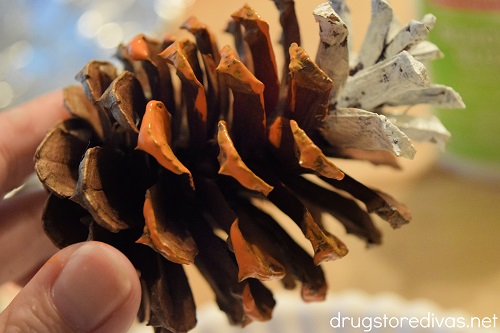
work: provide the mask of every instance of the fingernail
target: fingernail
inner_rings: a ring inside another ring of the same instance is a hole
[[[85,332],[91,331],[99,326],[126,301],[131,292],[131,282],[125,270],[113,250],[108,245],[84,244],[71,255],[52,287],[52,294],[53,302],[61,316],[73,330]]]

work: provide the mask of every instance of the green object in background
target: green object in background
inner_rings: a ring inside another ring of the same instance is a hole
[[[453,87],[462,97],[466,106],[466,110],[448,110],[438,111],[438,116],[453,135],[446,150],[451,154],[469,161],[475,161],[488,164],[498,165],[498,172],[500,172],[500,0],[425,0],[423,8],[424,13],[433,13],[437,18],[437,24],[430,33],[429,40],[436,44],[446,56],[442,59],[434,61],[431,66],[433,81]]]

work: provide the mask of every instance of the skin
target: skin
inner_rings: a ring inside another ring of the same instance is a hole
[[[27,103],[0,113],[0,199],[0,285],[11,280],[25,286],[10,304],[0,315],[0,332],[7,332],[127,332],[137,313],[141,298],[140,284],[134,267],[125,256],[111,246],[97,242],[78,243],[58,251],[45,235],[41,226],[41,215],[47,194],[40,188],[24,191],[8,199],[3,199],[5,194],[23,183],[34,170],[33,156],[37,147],[47,132],[55,123],[69,117],[63,105],[62,91],[58,90],[39,97]]]

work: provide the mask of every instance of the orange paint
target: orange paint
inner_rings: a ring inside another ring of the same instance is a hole
[[[269,29],[269,25],[266,21],[262,20],[260,16],[252,7],[247,4],[245,4],[240,10],[236,12],[231,15],[233,19],[238,20],[242,20],[253,21],[258,27],[259,31],[261,31],[264,35],[268,45],[268,49],[270,52],[269,57],[271,60],[275,73],[277,73],[277,65],[274,52],[273,53],[274,48],[271,39]]]
[[[273,187],[268,184],[249,169],[243,161],[237,151],[229,135],[225,121],[219,121],[218,128],[218,133],[217,137],[220,150],[218,158],[220,164],[220,168],[218,173],[230,176],[237,180],[243,186],[251,190],[259,192],[266,196],[273,190]]]
[[[242,281],[248,278],[255,278],[263,281],[279,279],[283,278],[285,275],[285,271],[284,267],[271,257],[262,251],[260,248],[253,244],[247,242],[239,229],[238,220],[235,220],[231,226],[230,231],[230,236],[231,242],[239,268],[238,280]]]
[[[289,48],[290,60],[289,69],[292,76],[299,76],[302,85],[307,86],[308,89],[320,92],[329,91],[334,87],[334,83],[322,69],[317,66],[312,60],[305,50],[296,43],[292,43]],[[325,107],[325,116],[327,112],[327,107]]]
[[[154,157],[158,163],[168,170],[178,175],[185,174],[189,175],[191,188],[194,188],[194,183],[190,172],[178,159],[175,155],[170,146],[171,142],[171,118],[163,103],[159,101],[150,101],[147,105],[139,133],[137,149],[143,150]]]
[[[315,145],[314,143],[298,125],[294,120],[290,120],[290,127],[291,127],[295,143],[300,153],[299,162],[300,166],[310,169],[323,176],[329,178],[340,180],[344,178],[344,173],[324,155],[320,148]]]
[[[133,60],[142,61],[151,59],[150,58],[150,54],[148,45],[144,35],[143,34],[139,34],[131,40],[127,46],[127,51],[130,56]]]
[[[216,70],[218,72],[226,74],[230,76],[236,80],[238,84],[240,84],[242,89],[245,87],[249,87],[251,92],[260,95],[260,99],[263,110],[264,108],[264,95],[263,95],[265,87],[263,83],[257,79],[254,75],[238,58],[237,54],[230,46],[226,45],[220,50],[221,59],[220,63]]]
[[[189,31],[195,35],[203,36],[203,38],[208,38],[210,46],[210,50],[202,50],[200,45],[199,45],[201,53],[207,54],[207,52],[212,56],[214,63],[218,63],[220,61],[219,57],[217,44],[216,39],[212,32],[208,28],[207,26],[200,21],[196,17],[192,16],[183,23],[181,27]],[[208,45],[203,46],[206,48]]]
[[[334,236],[329,234],[327,235],[314,220],[310,213],[307,210],[303,218],[305,225],[305,230],[302,231],[311,244],[314,250],[314,264],[319,265],[324,262],[339,259],[347,255],[348,251],[344,243]]]
[[[270,127],[269,128],[268,135],[268,139],[271,144],[276,148],[279,148],[281,144],[283,122],[282,117],[277,117]]]
[[[208,108],[206,98],[205,91],[203,86],[196,77],[194,72],[183,50],[182,46],[184,42],[182,41],[176,41],[158,55],[166,60],[175,67],[178,72],[182,74],[186,79],[197,87],[198,91],[195,102],[195,109],[204,123],[206,123],[207,119]]]

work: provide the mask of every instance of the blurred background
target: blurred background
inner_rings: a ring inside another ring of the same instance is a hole
[[[498,156],[500,111],[498,107],[500,67],[499,42],[500,1],[455,1],[466,5],[472,3],[484,8],[454,8],[452,0],[390,0],[395,12],[403,26],[413,18],[420,19],[429,9],[439,10],[437,25],[431,35],[439,43],[453,41],[454,47],[444,46],[445,58],[430,65],[433,82],[453,86],[463,97],[468,109],[439,111],[452,134],[451,154],[442,152],[430,144],[417,144],[417,154],[414,160],[401,160],[402,171],[355,161],[334,161],[345,171],[365,184],[382,189],[410,207],[413,214],[413,222],[397,230],[380,220],[375,221],[384,233],[383,246],[367,249],[362,242],[350,235],[345,235],[336,221],[329,221],[338,235],[349,246],[350,254],[340,261],[325,264],[333,300],[336,294],[348,290],[360,290],[370,295],[391,292],[410,300],[425,299],[445,309],[459,309],[478,316],[500,315],[500,160]],[[219,47],[231,41],[230,37],[223,33],[230,14],[243,5],[244,1],[170,0],[46,0],[20,0],[14,1],[0,0],[0,110],[14,106],[39,94],[74,82],[74,76],[89,59],[110,59],[118,42],[127,41],[141,31],[157,37],[167,30],[175,31],[186,16],[195,15],[220,36]],[[304,48],[313,55],[318,44],[317,26],[311,13],[318,3],[296,0]],[[371,6],[369,0],[347,0],[352,15],[354,50],[359,48],[369,23]],[[277,12],[272,1],[266,0],[247,1],[270,23],[272,37],[278,42],[280,32]],[[213,296],[202,278],[193,270],[188,270],[198,304],[212,303]],[[472,72],[477,62],[476,70],[486,70],[489,75],[478,73],[485,81],[494,78],[493,83],[480,84],[468,74],[460,72],[464,52],[468,52],[466,67]],[[474,140],[478,132],[483,138],[463,153],[459,142]],[[485,16],[497,27],[491,30],[483,27],[476,33],[477,21],[485,21]],[[452,30],[458,21],[463,35],[454,35]],[[481,54],[487,54],[488,65],[483,67]],[[11,290],[4,287],[4,296]],[[468,127],[474,121],[476,129]]]
[[[75,82],[73,76],[91,59],[109,59],[120,42],[127,41],[140,32],[157,33],[166,28],[175,26],[184,15],[186,9],[193,0],[77,0],[21,0],[17,1],[0,0],[0,110],[18,104],[44,92]]]

